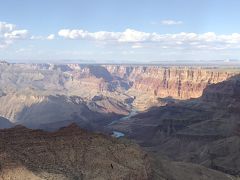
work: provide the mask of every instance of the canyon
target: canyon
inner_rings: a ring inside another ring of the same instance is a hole
[[[161,107],[154,107],[145,112],[142,112],[130,118],[126,121],[119,122],[112,125],[112,129],[124,132],[127,137],[136,141],[147,151],[156,155],[164,155],[175,161],[179,161],[190,162],[203,165],[207,167],[237,176],[239,176],[240,172],[239,157],[240,157],[239,146],[240,135],[239,128],[240,89],[240,76],[236,75],[225,81],[207,86],[204,90],[201,97],[194,99],[184,100]]]
[[[0,115],[15,123],[26,121],[32,118],[27,116],[31,116],[31,112],[39,108],[43,108],[53,103],[60,105],[65,103],[64,107],[83,104],[91,111],[97,112],[103,114],[108,114],[127,115],[133,108],[137,111],[143,111],[153,106],[161,106],[167,103],[187,99],[200,97],[203,91],[207,85],[214,84],[225,80],[239,73],[238,68],[226,69],[222,68],[180,67],[145,66],[129,65],[91,65],[69,64],[62,65],[46,64],[11,64],[3,61],[0,65],[0,104],[1,106]],[[52,120],[59,118],[59,122],[67,119],[66,112],[64,117],[51,117]],[[71,115],[75,112],[71,112],[67,116]],[[81,107],[78,107],[78,114]]]
[[[186,66],[141,65],[55,64],[16,64],[0,62],[0,129],[0,141],[1,145],[0,154],[0,176],[4,179],[17,179],[16,174],[25,179],[150,179],[185,179],[234,179],[240,175],[239,153],[240,143],[240,113],[240,68],[236,67]],[[97,154],[96,160],[92,157]]]

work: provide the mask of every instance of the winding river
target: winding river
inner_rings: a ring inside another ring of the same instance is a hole
[[[128,115],[121,118],[110,123],[109,125],[112,125],[117,123],[121,121],[125,121],[129,119],[139,113],[138,112],[138,111],[134,109],[128,114]],[[113,132],[112,136],[118,138],[125,136],[126,135],[122,132],[117,131],[113,131]]]

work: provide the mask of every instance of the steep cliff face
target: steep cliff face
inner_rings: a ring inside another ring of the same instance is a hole
[[[205,69],[190,69],[184,68],[186,69],[176,68],[165,69],[153,68],[154,69],[149,68],[142,74],[137,78],[134,84],[134,88],[152,92],[157,96],[162,97],[166,97],[168,96],[179,99],[186,99],[200,97],[204,88],[209,84],[220,82],[228,78],[234,74],[232,74],[227,72],[223,72],[209,71]]]
[[[187,67],[170,67],[148,66],[125,66],[109,65],[105,68],[113,75],[125,79],[131,82],[131,86],[126,93],[135,97],[134,106],[140,110],[144,110],[154,105],[158,104],[157,98],[170,98],[179,99],[183,100],[193,98],[197,98],[201,96],[203,91],[208,85],[217,83],[225,80],[239,73],[239,71],[231,69],[226,70],[222,69],[214,68]]]
[[[64,94],[77,95],[91,98],[98,94],[113,94],[117,91],[122,94],[139,97],[143,94],[155,97],[170,97],[178,99],[186,99],[200,97],[203,90],[207,85],[223,81],[234,75],[239,73],[239,71],[235,69],[207,68],[193,67],[172,67],[150,66],[118,65],[90,65],[68,64],[64,65],[42,64],[5,64],[0,66],[0,84],[4,93],[22,90],[25,91],[30,89],[36,91],[47,94]]]
[[[221,82],[238,73],[225,70],[217,69],[198,68],[184,67],[169,67],[145,66],[131,66],[133,67],[125,66],[118,66],[110,65],[106,67],[111,74],[124,78],[126,78],[133,82],[133,87],[131,88],[142,92],[146,92],[154,95],[160,97],[168,97],[168,96],[179,99],[186,99],[200,97],[204,88],[210,84]]]
[[[202,100],[206,102],[212,102],[214,103],[223,105],[228,106],[227,108],[234,110],[235,108],[235,111],[240,108],[240,77],[239,75],[235,75],[237,76],[232,77],[225,81],[215,84],[208,86],[203,92]]]

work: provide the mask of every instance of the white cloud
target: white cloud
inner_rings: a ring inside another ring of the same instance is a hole
[[[104,41],[107,40],[114,40],[119,37],[120,34],[119,34],[115,32],[100,31],[92,33],[87,31],[81,30],[77,30],[63,29],[58,32],[58,35],[64,37],[64,38],[75,39],[84,39]]]
[[[59,37],[60,36],[70,39],[83,39],[101,41],[109,41],[128,42],[140,42],[148,40],[150,38],[150,34],[148,33],[143,32],[134,30],[132,29],[127,29],[123,32],[112,32],[106,31],[90,32],[83,30],[77,30],[63,29],[58,32]]]
[[[53,34],[51,34],[47,36],[36,35],[38,36],[34,35],[33,35],[29,38],[32,40],[54,40],[55,39],[55,35]]]
[[[51,35],[47,36],[47,40],[52,40],[56,37],[55,36],[54,34],[49,34]]]
[[[166,25],[179,25],[184,23],[181,21],[172,20],[168,19],[169,20],[163,20],[162,19],[161,24]]]
[[[24,40],[28,39],[33,40],[53,40],[55,37],[54,33],[47,36],[38,36],[34,35],[30,36],[28,30],[24,29],[18,29],[16,25],[0,21],[0,47],[1,49],[5,48],[14,43],[14,41],[19,40]]]
[[[26,30],[15,30],[13,31],[4,33],[4,37],[7,39],[25,39],[27,37],[28,33],[28,31]]]
[[[15,27],[15,25],[6,23],[7,22],[0,22],[0,32],[2,33],[10,31],[14,31],[13,30]]]
[[[14,40],[25,39],[28,37],[28,31],[25,29],[18,29],[17,30],[16,25],[4,22],[0,22],[0,48],[5,48],[14,42]]]
[[[150,38],[151,34],[150,33],[142,32],[131,29],[126,29],[124,32],[120,33],[120,35],[118,39],[119,42],[139,42],[148,41],[151,37]]]
[[[32,40],[43,40],[46,39],[42,36],[36,35],[38,36],[35,35],[33,35],[29,38]]]
[[[153,44],[151,45],[156,47],[183,48],[190,48],[201,49],[203,48],[219,50],[220,49],[225,49],[236,48],[240,46],[240,34],[236,33],[225,35],[218,35],[213,32],[209,32],[201,34],[193,33],[188,33],[184,32],[173,34],[167,34],[151,33],[139,31],[132,29],[126,29],[125,31],[121,32],[100,31],[96,32],[91,32],[83,30],[72,29],[63,29],[58,32],[59,36],[69,39],[90,40],[99,41],[103,42],[108,43],[109,41],[122,44],[127,43],[131,43],[131,48],[138,48],[142,47],[144,43]]]

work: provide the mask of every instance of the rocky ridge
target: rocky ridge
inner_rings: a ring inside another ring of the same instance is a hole
[[[81,129],[76,124],[71,124],[70,126],[61,129],[56,132],[51,133],[38,130],[31,130],[19,125],[11,129],[0,131],[0,164],[1,170],[0,175],[1,179],[83,179],[134,179],[138,180],[151,179],[151,173],[150,162],[147,155],[136,146],[132,144],[122,142],[110,137],[98,134],[89,133]]]
[[[0,130],[0,168],[1,166],[0,177],[3,180],[20,180],[24,179],[39,180],[66,180],[85,179],[123,180],[172,180],[176,179],[183,180],[188,180],[192,179],[199,180],[212,180],[217,179],[222,180],[235,179],[235,178],[225,174],[193,164],[172,162],[161,158],[154,159],[143,151],[136,145],[129,141],[116,139],[108,136],[87,132],[81,129],[76,124],[72,124],[67,127],[62,128],[55,132],[45,132],[41,130],[31,130],[19,125],[10,129]]]

